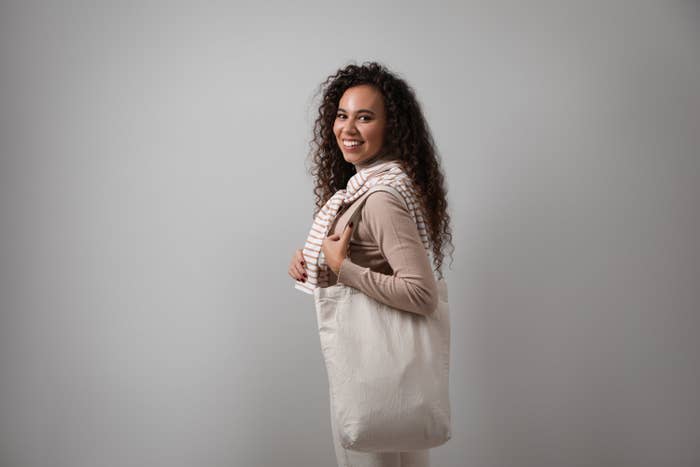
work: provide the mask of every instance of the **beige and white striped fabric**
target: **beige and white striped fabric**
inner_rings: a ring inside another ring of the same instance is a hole
[[[388,185],[400,192],[409,207],[409,211],[418,228],[422,242],[429,254],[429,240],[424,220],[411,179],[404,171],[400,161],[396,160],[388,160],[375,163],[361,169],[348,181],[346,188],[338,191],[329,199],[315,217],[303,250],[303,255],[305,259],[305,267],[308,278],[306,282],[296,281],[294,288],[313,295],[315,289],[328,283],[328,268],[321,250],[322,240],[328,236],[330,227],[341,207],[351,204],[371,188],[376,185]]]

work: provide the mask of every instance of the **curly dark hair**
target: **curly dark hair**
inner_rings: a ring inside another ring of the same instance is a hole
[[[410,85],[379,63],[365,62],[360,66],[352,64],[340,69],[320,84],[318,91],[322,96],[314,126],[311,148],[312,165],[310,172],[315,181],[314,193],[316,198],[315,216],[335,192],[346,187],[348,181],[356,173],[355,166],[344,159],[333,132],[333,127],[341,97],[348,88],[363,84],[373,85],[383,96],[387,116],[384,143],[381,154],[391,153],[397,156],[408,176],[412,179],[425,221],[430,243],[432,247],[434,266],[439,278],[443,278],[442,267],[445,246],[450,245],[450,258],[454,250],[446,197],[445,180],[440,168],[439,158],[432,135],[414,91]]]

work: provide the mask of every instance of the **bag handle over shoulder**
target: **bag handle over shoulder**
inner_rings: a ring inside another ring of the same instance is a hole
[[[403,196],[397,189],[387,185],[376,185],[371,188],[350,206],[348,209],[351,212],[346,227],[350,222],[356,227],[360,218],[362,207],[371,193],[379,191],[385,191],[394,195],[408,211],[408,206]]]

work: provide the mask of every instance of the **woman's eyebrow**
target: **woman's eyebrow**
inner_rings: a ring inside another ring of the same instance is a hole
[[[356,112],[359,113],[364,112],[369,113],[374,115],[376,113],[371,110],[367,109],[360,109]],[[341,108],[339,108],[338,111],[347,112],[345,109]]]

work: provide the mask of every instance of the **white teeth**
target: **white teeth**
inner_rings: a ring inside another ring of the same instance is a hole
[[[353,140],[346,140],[342,142],[345,147],[354,147],[358,146],[363,143],[362,142]]]

